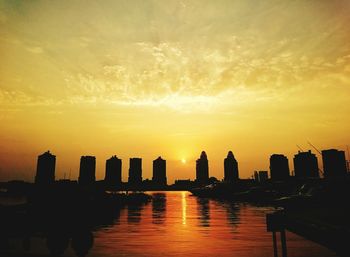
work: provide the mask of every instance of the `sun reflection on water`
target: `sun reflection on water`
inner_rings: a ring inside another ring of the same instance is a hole
[[[186,192],[182,192],[182,224],[185,225],[186,225],[186,209],[187,205],[186,198]]]

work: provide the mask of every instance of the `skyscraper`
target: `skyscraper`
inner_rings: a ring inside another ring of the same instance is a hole
[[[272,154],[270,158],[270,175],[272,180],[283,180],[288,179],[290,175],[289,172],[289,166],[287,157],[281,154]]]
[[[38,184],[42,185],[49,184],[53,183],[55,180],[55,170],[56,156],[51,154],[49,150],[41,155],[38,156],[37,163],[37,169],[35,179],[35,183]]]
[[[209,179],[209,172],[207,155],[206,155],[205,151],[202,151],[202,152],[199,159],[196,160],[196,181],[199,183],[203,184],[208,183]]]
[[[79,179],[78,180],[80,185],[90,185],[94,183],[95,181],[95,176],[96,162],[96,158],[93,156],[81,156],[80,163]]]
[[[259,178],[258,171],[254,171],[254,180],[257,182],[259,182]]]
[[[310,150],[306,152],[300,152],[300,151],[295,155],[293,160],[294,164],[294,167],[295,177],[300,178],[306,178],[319,177],[318,166],[317,158],[315,154],[311,153],[311,150]]]
[[[140,158],[130,158],[129,175],[128,179],[128,183],[131,185],[138,185],[142,183],[142,159]]]
[[[262,183],[268,180],[268,171],[260,171],[258,172],[259,182]]]
[[[345,152],[334,149],[330,149],[328,150],[323,150],[322,153],[323,167],[324,171],[324,175],[326,178],[333,177],[339,177],[346,176],[347,172],[346,161],[345,156]]]
[[[238,164],[232,152],[233,151],[229,151],[227,156],[224,160],[224,181],[229,182],[231,182],[239,180],[238,165]]]
[[[115,155],[110,158],[111,159],[106,160],[106,168],[105,179],[105,184],[111,187],[115,187],[121,185],[122,179],[121,181],[122,164],[122,160],[118,158]]]
[[[166,171],[166,160],[165,160],[160,157],[157,158],[157,159],[153,161],[153,175],[152,180],[155,184],[160,185],[165,185],[167,184]]]

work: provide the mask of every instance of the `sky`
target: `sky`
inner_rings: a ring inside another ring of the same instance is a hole
[[[33,181],[35,175],[37,156],[48,150],[56,155],[56,180],[71,174],[72,180],[78,177],[80,155],[95,155],[97,160],[96,178],[104,179],[105,160],[114,154],[123,160],[123,181],[127,180],[130,157],[143,157],[143,178],[152,178],[152,161],[160,155],[167,160],[168,182],[195,177],[195,161],[204,149],[208,155],[210,176],[223,178],[223,160],[231,149],[238,162],[241,179],[250,177],[254,170],[268,170],[270,154],[283,153],[289,158],[290,169],[293,170],[292,159],[299,146],[304,150],[311,149],[308,140],[321,150],[332,148],[345,150],[350,143],[350,1],[306,0],[287,1],[223,0],[210,1],[204,0],[172,1],[150,0],[60,1],[38,0],[32,1],[0,0],[0,180],[20,179]]]

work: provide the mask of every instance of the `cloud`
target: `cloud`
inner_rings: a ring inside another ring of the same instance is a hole
[[[58,99],[42,96],[35,94],[31,94],[24,91],[18,90],[9,90],[1,89],[0,87],[0,107],[7,106],[15,106],[18,108],[32,106],[57,106],[61,105],[65,102],[63,101]]]
[[[304,85],[311,87],[331,86],[332,82],[344,84],[348,83],[346,77],[350,61],[347,57],[350,53],[344,42],[346,37],[344,24],[347,19],[343,12],[335,19],[327,4],[320,4],[317,11],[314,5],[298,1],[289,4],[270,1],[257,5],[252,1],[226,1],[198,3],[194,1],[166,4],[155,1],[146,1],[138,6],[133,2],[122,5],[109,2],[84,6],[84,13],[81,12],[82,2],[57,3],[38,2],[24,4],[11,9],[19,11],[3,11],[9,22],[5,43],[14,42],[7,49],[6,69],[11,70],[0,84],[5,86],[9,95],[15,92],[16,97],[6,96],[6,103],[40,104],[45,103],[90,104],[100,103],[127,106],[163,106],[174,109],[214,109],[218,106],[232,106],[234,102],[248,105],[255,101],[266,101],[285,98],[288,93],[301,91]],[[21,84],[12,82],[13,74],[22,78]],[[301,11],[299,20],[294,23],[297,11]],[[338,36],[324,38],[330,34]],[[325,83],[321,78],[328,78]]]
[[[43,48],[42,48],[38,46],[35,46],[31,47],[26,47],[26,50],[32,53],[37,54],[42,54],[44,52]]]

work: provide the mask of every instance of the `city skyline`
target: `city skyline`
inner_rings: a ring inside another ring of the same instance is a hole
[[[166,256],[247,257],[295,256],[320,257],[349,256],[350,176],[350,0],[55,0],[0,0],[0,256],[108,256],[162,257]]]
[[[160,152],[167,161],[169,182],[177,178],[194,178],[195,161],[203,148],[210,157],[211,176],[222,177],[222,156],[232,149],[239,163],[240,177],[250,177],[254,170],[267,170],[269,166],[268,158],[273,153],[283,153],[291,161],[298,145],[305,149],[311,149],[306,142],[310,141],[320,149],[334,148],[344,150],[350,145],[350,104],[350,45],[350,3],[344,0],[326,1],[233,1],[229,0],[213,1],[104,1],[100,3],[93,1],[12,1],[0,0],[0,143],[0,181],[15,179],[32,180],[35,169],[35,160],[39,152],[50,149],[58,156],[56,178],[63,178],[65,173],[77,179],[80,155],[94,155],[99,160],[105,160],[116,152],[121,159],[141,155],[145,163],[144,177],[152,178],[152,161]],[[104,179],[104,162],[96,162],[96,179]]]
[[[181,179],[187,179],[196,180],[196,161],[199,155],[198,154],[191,159],[186,159],[182,158],[176,160],[165,158],[170,165],[167,165],[167,172],[168,182],[172,183],[176,180]],[[106,165],[105,161],[114,156],[118,156],[122,161],[122,182],[128,182],[128,171],[129,165],[125,161],[137,155],[132,154],[129,156],[122,154],[108,154],[100,156],[89,154],[85,155],[96,157],[96,180],[103,180],[105,176]],[[73,160],[72,156],[68,157],[73,164],[72,166],[67,169],[62,169],[62,165],[66,161],[62,158],[66,155],[62,155],[61,159],[55,151],[49,150],[49,152],[54,152],[59,161],[56,164],[55,175],[56,173],[56,179],[63,179],[69,177],[74,180],[78,180],[79,176],[80,162]],[[266,156],[260,156],[262,160],[263,165],[259,166],[251,166],[253,169],[245,170],[240,167],[249,162],[249,158],[245,160],[237,159],[239,166],[239,170],[240,178],[252,178],[256,170],[270,170],[270,164],[269,157],[275,153],[266,153]],[[220,179],[224,177],[224,158],[230,150],[224,152],[220,159],[209,158],[209,172],[209,176],[215,177]],[[15,176],[5,173],[7,172],[0,173],[0,181],[17,180],[22,180],[34,182],[33,174],[35,173],[37,163],[31,160],[32,166],[29,172],[24,173],[19,173]],[[146,164],[142,166],[142,176],[146,179],[152,179],[153,171],[152,161],[160,154],[153,156],[146,154],[143,156],[139,155]],[[305,142],[304,153],[310,151],[317,156],[318,167],[323,171],[322,155],[318,153],[309,145]],[[299,145],[296,145],[294,150],[287,154],[279,152],[287,157],[289,161],[290,173],[294,172],[293,158],[298,152]],[[318,148],[321,149],[337,149],[344,152],[346,162],[350,162],[348,148],[340,148],[330,147],[328,148]],[[187,169],[185,173],[177,172],[176,167],[181,165]],[[83,155],[76,156],[76,160],[79,160]],[[33,160],[37,158],[37,152],[33,156]],[[235,155],[240,156],[239,152]],[[163,158],[166,155],[162,154]]]
[[[340,177],[345,176],[348,172],[350,162],[345,157],[345,151],[334,149],[322,150],[321,160],[310,150],[304,152],[299,150],[294,156],[290,165],[288,157],[282,154],[271,154],[269,160],[269,171],[253,171],[250,177],[240,177],[238,167],[239,163],[234,157],[232,151],[228,152],[227,157],[223,159],[223,171],[222,177],[211,175],[210,162],[205,151],[201,152],[199,159],[196,160],[193,181],[202,184],[210,183],[209,178],[214,177],[219,181],[234,182],[243,179],[254,179],[258,181],[269,178],[272,180],[287,180],[291,177],[301,178]],[[129,158],[129,168],[123,171],[123,159],[118,158],[116,155],[113,155],[105,161],[104,179],[96,177],[96,156],[81,156],[80,160],[79,175],[77,179],[80,184],[91,184],[98,180],[105,181],[107,186],[120,186],[122,182],[137,186],[141,185],[142,181],[151,181],[158,185],[167,185],[167,181],[168,173],[166,164],[167,160],[159,156],[152,161],[152,177],[144,177],[143,159],[139,157],[133,157]],[[35,183],[37,183],[38,174],[41,177],[41,183],[48,184],[52,183],[55,179],[56,157],[49,150],[38,156],[37,167],[35,178]],[[67,178],[65,173],[63,178],[59,178],[56,180],[65,179],[74,180],[71,175]],[[191,179],[191,177],[183,178],[175,177],[171,184],[177,180],[186,179]],[[323,164],[322,169],[318,167],[319,162]],[[323,163],[327,163],[326,168]],[[84,181],[81,181],[82,177]]]

